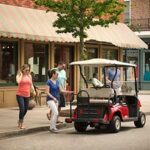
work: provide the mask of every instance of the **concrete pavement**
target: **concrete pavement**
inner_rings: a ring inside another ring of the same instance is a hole
[[[46,106],[37,106],[33,109],[28,111],[26,115],[24,123],[26,128],[27,129],[20,129],[17,127],[18,115],[19,111],[18,107],[12,108],[1,108],[0,111],[0,139],[7,137],[15,136],[20,135],[22,135],[28,133],[32,133],[34,132],[47,130],[48,132],[49,126],[49,121],[47,118],[46,114],[49,110],[50,109]],[[59,117],[59,120],[63,122],[63,123],[56,124],[58,128],[62,128],[67,126],[68,125],[64,123],[65,119],[65,117]],[[68,105],[63,111],[64,112],[67,108],[68,110]]]
[[[25,119],[25,123],[26,129],[22,130],[18,129],[17,125],[18,115],[19,111],[17,107],[13,108],[0,108],[0,139],[7,137],[15,136],[24,134],[29,133],[37,132],[47,130],[49,129],[49,121],[46,116],[47,111],[48,113],[49,108],[46,106],[38,106],[33,109],[34,110],[29,110],[27,114]],[[139,98],[141,101],[142,106],[141,110],[147,114],[148,116],[150,113],[150,93],[144,93],[144,94],[140,92]],[[70,125],[64,123],[56,125],[58,128],[62,128]],[[69,104],[67,107],[63,108],[63,111],[61,112],[64,112],[69,109]],[[65,115],[63,118],[62,116],[58,119],[64,122],[65,120]]]

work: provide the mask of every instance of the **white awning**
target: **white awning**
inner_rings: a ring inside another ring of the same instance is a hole
[[[43,10],[41,10],[26,8],[21,7],[13,6],[8,5],[0,4],[0,36],[4,37],[13,38],[17,38],[31,40],[42,41],[46,41],[65,42],[78,42],[78,40],[74,38],[73,38],[71,34],[57,34],[56,32],[56,28],[53,27],[53,23],[56,19],[57,17],[56,13],[52,12],[47,13]]]
[[[105,59],[99,58],[96,58],[92,59],[79,61],[75,61],[70,63],[70,65],[76,65],[91,66],[117,66],[115,65],[120,66],[133,67],[137,66],[135,64],[125,63],[120,61],[114,60]]]
[[[143,49],[143,48],[147,49],[148,47],[144,41],[142,40],[126,25],[122,23],[118,23],[117,25],[115,24],[110,24],[109,27],[100,27],[102,26],[91,27],[88,31],[88,38],[85,40],[93,40],[103,42],[107,42],[119,47],[124,48],[128,48]]]
[[[54,41],[55,42],[79,42],[79,38],[74,38],[71,34],[67,33],[63,34],[57,34],[56,32],[56,28],[53,27],[53,23],[57,18],[57,17],[56,13],[52,12],[48,12],[47,14],[44,10],[40,10],[13,6],[8,5],[0,4],[0,37],[16,38],[30,40],[43,41],[50,42]],[[108,27],[107,28],[99,26],[91,27],[91,28],[87,30],[88,37],[85,41],[91,41],[93,40],[99,42],[103,42],[110,43],[116,46],[123,48],[131,48],[140,49],[147,48],[147,45],[133,32],[125,25],[126,24],[121,23],[116,24],[118,25],[112,24]]]

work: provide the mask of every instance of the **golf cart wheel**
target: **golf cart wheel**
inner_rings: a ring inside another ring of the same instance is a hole
[[[76,131],[80,132],[84,132],[85,131],[87,127],[87,123],[83,122],[74,122],[74,126],[76,130]]]
[[[139,115],[139,117],[137,121],[134,121],[134,123],[137,128],[141,128],[145,125],[146,121],[146,117],[144,113],[140,112]]]
[[[112,119],[111,124],[110,122],[109,128],[111,132],[116,133],[120,131],[121,127],[121,120],[119,116],[114,116]]]

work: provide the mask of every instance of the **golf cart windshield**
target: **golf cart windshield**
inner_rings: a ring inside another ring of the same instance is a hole
[[[71,65],[75,65],[79,66],[80,70],[80,74],[84,81],[85,85],[84,87],[87,88],[92,87],[92,86],[96,88],[110,87],[116,91],[117,95],[137,95],[137,91],[136,74],[136,65],[122,62],[116,60],[112,60],[95,58],[95,59],[86,60],[80,61],[76,61],[69,64]],[[97,86],[93,84],[93,80],[97,81],[96,80],[96,79],[99,80],[99,86],[95,87]]]

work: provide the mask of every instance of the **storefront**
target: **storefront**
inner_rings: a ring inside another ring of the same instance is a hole
[[[0,107],[8,107],[17,106],[15,93],[17,88],[15,78],[17,72],[21,65],[25,63],[30,64],[34,83],[37,86],[43,91],[45,87],[45,83],[47,79],[47,70],[56,66],[59,61],[64,61],[67,65],[66,69],[68,80],[67,78],[68,86],[68,90],[78,90],[79,86],[78,85],[80,78],[76,72],[78,71],[76,67],[72,68],[68,65],[72,61],[80,59],[79,42],[79,38],[73,38],[71,34],[57,34],[53,25],[53,21],[57,18],[56,13],[52,12],[46,13],[45,11],[6,5],[0,3],[0,12],[3,17],[0,21]],[[99,26],[94,28],[94,26],[87,31],[88,37],[85,42],[87,50],[88,59],[93,58],[103,58],[123,60],[122,53],[122,48],[146,48],[145,44],[131,31],[123,24],[120,23],[117,25],[112,24],[108,29]],[[87,70],[86,76],[92,76],[92,71]],[[101,70],[94,70],[100,74]],[[130,40],[128,36],[133,38]]]
[[[140,89],[145,90],[150,90],[150,50],[144,50],[139,52],[140,56],[138,57],[140,58],[139,65],[140,63],[139,68],[139,72],[140,80],[139,85],[140,83]]]
[[[150,46],[150,45],[149,45],[147,50],[138,50],[132,49],[124,50],[123,54],[124,58],[123,60],[127,62],[132,63],[137,65],[136,71],[137,77],[139,88],[141,90],[150,90],[150,48],[149,50]]]

